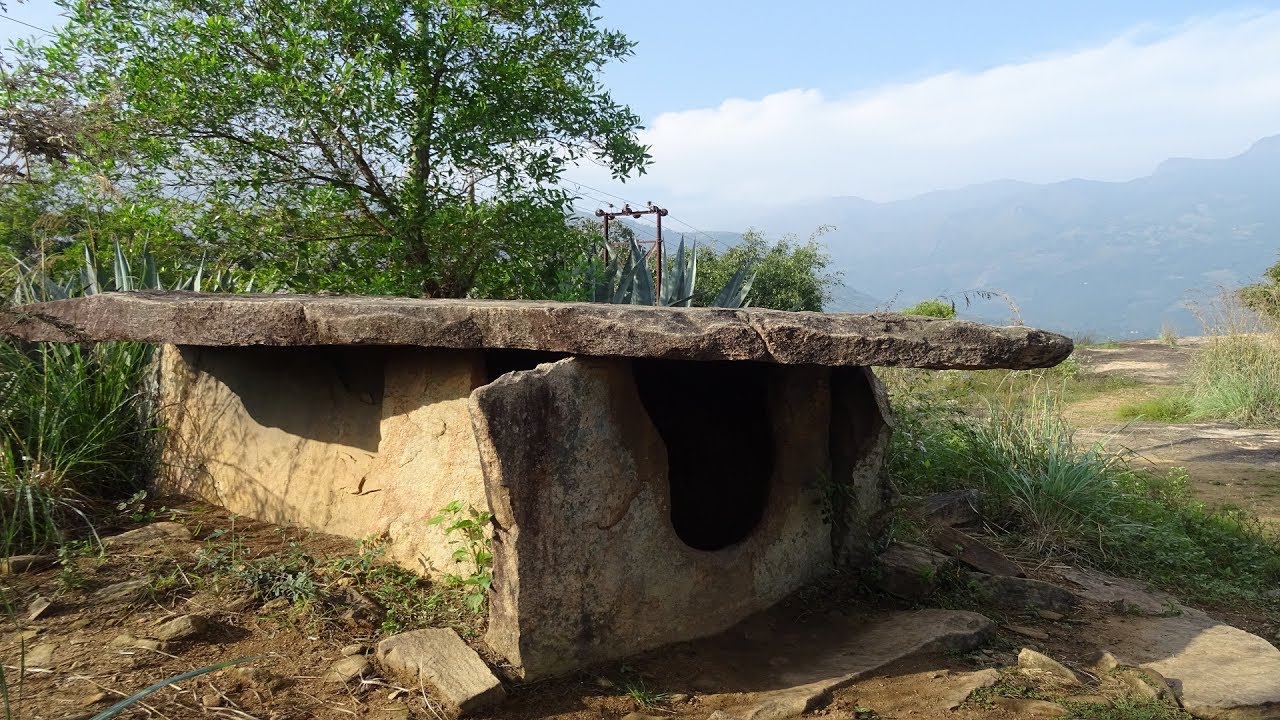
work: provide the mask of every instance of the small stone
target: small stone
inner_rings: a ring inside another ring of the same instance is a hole
[[[324,677],[325,681],[345,684],[371,673],[373,669],[368,659],[362,655],[346,656],[334,663]]]
[[[1063,717],[1069,714],[1069,710],[1060,705],[1047,701],[1023,698],[994,697],[991,701],[994,706],[1016,716],[1036,718],[1056,718]]]
[[[164,651],[167,646],[162,642],[153,639],[139,638],[127,633],[118,636],[109,643],[109,647],[116,649],[140,649],[156,651]]]
[[[1120,664],[1114,655],[1108,651],[1102,651],[1089,662],[1089,666],[1092,670],[1100,675],[1104,675],[1108,674],[1117,668]]]
[[[1036,610],[1036,615],[1040,618],[1048,621],[1055,622],[1063,620],[1065,616],[1061,613],[1050,610],[1042,609]]]
[[[1035,628],[1018,625],[1005,625],[1006,629],[1019,635],[1032,639],[1044,641],[1050,638],[1049,634]]]
[[[273,691],[279,688],[283,681],[272,672],[264,668],[250,666],[248,667],[234,667],[227,670],[225,675],[232,683],[238,687],[248,686],[259,690]]]
[[[345,657],[364,655],[368,653],[368,647],[363,644],[350,644],[340,648],[340,654]]]
[[[98,691],[85,696],[79,700],[77,704],[82,707],[87,707],[101,702],[107,699],[108,695],[104,692]]]
[[[382,640],[377,646],[377,657],[380,663],[392,673],[403,676],[414,685],[425,682],[433,686],[444,700],[462,714],[496,705],[505,699],[506,691],[490,669],[475,651],[471,648],[451,629],[426,629],[401,633]]]
[[[220,707],[223,703],[223,698],[215,692],[208,692],[201,695],[200,702],[203,707],[210,708]]]
[[[1071,670],[1050,657],[1034,650],[1023,648],[1018,655],[1018,666],[1023,669],[1035,670],[1049,674],[1068,682],[1075,683],[1080,683],[1078,676]]]
[[[1000,675],[999,671],[992,669],[985,669],[976,672],[962,673],[948,673],[937,679],[944,689],[939,693],[942,706],[947,710],[954,710],[966,702],[971,694],[978,689],[991,687],[998,682]]]
[[[57,562],[54,557],[46,555],[16,555],[0,559],[0,575],[18,574],[28,572],[35,572],[52,567]]]
[[[977,489],[961,489],[930,495],[921,502],[921,511],[926,521],[934,525],[951,527],[973,525],[981,519],[982,496]]]
[[[38,596],[28,605],[28,620],[33,622],[39,619],[46,614],[52,604],[50,600],[42,596]]]
[[[607,677],[599,676],[595,679],[596,685],[602,688],[609,689],[615,687],[615,683]]]
[[[40,628],[30,628],[10,634],[11,643],[19,644],[25,643],[37,637],[41,630]]]
[[[38,667],[41,668],[48,668],[52,666],[57,645],[53,643],[42,643],[25,649],[23,660],[23,665],[28,668]]]
[[[982,573],[998,576],[1023,577],[1025,573],[1018,565],[993,548],[961,531],[948,527],[939,527],[934,530],[931,536],[931,541],[937,549]]]
[[[187,640],[198,636],[206,632],[209,626],[209,621],[201,615],[184,615],[172,619],[159,626],[153,633],[154,638],[164,641],[170,641]]]
[[[292,604],[289,598],[283,597],[277,597],[267,602],[262,606],[262,610],[266,612],[273,612],[285,609],[289,607]]]
[[[175,522],[158,522],[104,539],[103,544],[108,547],[170,542],[188,542],[193,540],[191,532],[182,524]]]
[[[149,579],[144,578],[126,581],[107,586],[98,590],[94,594],[95,601],[102,603],[131,603],[141,598],[145,593],[150,583]]]
[[[1133,696],[1138,698],[1150,700],[1159,700],[1163,693],[1160,690],[1147,682],[1139,673],[1133,672],[1126,672],[1120,676],[1120,680]]]
[[[679,704],[687,702],[691,699],[691,696],[685,693],[673,693],[668,697],[668,702],[672,704]]]

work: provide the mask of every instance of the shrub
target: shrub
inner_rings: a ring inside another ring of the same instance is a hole
[[[949,302],[939,299],[926,299],[909,308],[902,310],[903,314],[949,319],[953,319],[956,315],[956,309],[954,303]]]

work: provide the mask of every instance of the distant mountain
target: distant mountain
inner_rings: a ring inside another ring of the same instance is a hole
[[[1188,335],[1201,329],[1184,305],[1189,296],[1249,281],[1275,261],[1280,247],[1280,139],[1279,135],[1261,140],[1240,156],[1219,160],[1170,159],[1149,176],[1123,183],[1072,180],[1046,185],[1004,181],[933,193],[898,202],[876,203],[858,198],[836,198],[779,212],[761,224],[770,230],[806,233],[819,224],[834,224],[839,229],[823,237],[847,285],[831,310],[864,310],[893,301],[895,308],[932,296],[956,296],[964,313],[963,292],[998,289],[1014,299],[1026,323],[1063,332],[1106,337],[1154,337],[1165,323]],[[971,317],[1000,322],[1012,315],[1002,303],[980,302],[966,312]]]

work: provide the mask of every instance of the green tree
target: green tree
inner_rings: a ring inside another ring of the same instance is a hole
[[[475,293],[522,295],[546,293],[556,278],[542,266],[583,252],[583,235],[569,230],[564,220],[569,198],[556,184],[565,167],[581,159],[602,163],[619,179],[644,170],[649,156],[636,137],[639,119],[601,86],[598,76],[604,64],[629,56],[632,44],[619,32],[601,28],[591,0],[194,0],[60,0],[69,20],[50,45],[28,52],[27,60],[45,69],[45,96],[76,97],[85,106],[113,108],[112,122],[94,132],[98,144],[131,150],[128,158],[100,158],[96,169],[128,198],[154,206],[179,200],[196,206],[198,218],[181,224],[193,245],[227,259],[296,280],[304,288],[371,289],[443,297]]]
[[[1238,296],[1245,305],[1272,320],[1280,320],[1280,263],[1275,263],[1265,271],[1262,281],[1241,288],[1238,292]]]
[[[831,299],[833,288],[840,283],[841,273],[829,271],[830,258],[817,240],[831,228],[819,227],[803,244],[791,234],[771,245],[757,229],[747,229],[739,243],[719,254],[705,245],[698,247],[698,279],[693,304],[700,306],[711,305],[717,292],[728,283],[738,269],[749,263],[755,274],[749,297],[751,306],[793,311],[808,311],[821,312]]]

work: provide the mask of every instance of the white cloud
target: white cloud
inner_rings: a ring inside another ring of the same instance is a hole
[[[1151,31],[1133,31],[1102,46],[971,73],[954,72],[841,97],[829,97],[817,89],[795,89],[754,100],[730,99],[713,108],[659,114],[642,138],[653,147],[654,164],[647,176],[624,186],[622,194],[682,208],[677,214],[708,226],[735,228],[760,207],[850,194],[884,202],[934,190],[1005,178],[1044,182],[1076,177],[1122,181],[1150,173],[1160,161],[1170,156],[1223,157],[1239,153],[1260,137],[1280,133],[1280,12],[1205,18],[1153,37]],[[576,179],[603,189],[607,180],[584,169]]]

